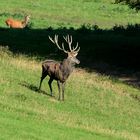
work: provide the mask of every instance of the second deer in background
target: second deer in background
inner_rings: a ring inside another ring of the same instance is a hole
[[[40,82],[39,91],[43,80],[48,74],[50,78],[48,83],[50,88],[51,94],[52,96],[52,87],[51,85],[53,80],[56,80],[57,82],[59,93],[58,101],[59,100],[61,99],[61,86],[62,88],[62,100],[64,100],[64,89],[66,81],[67,80],[69,76],[72,72],[74,68],[75,64],[79,64],[80,62],[76,57],[80,49],[80,47],[78,47],[78,41],[76,47],[72,47],[72,36],[67,35],[66,37],[63,37],[68,45],[69,47],[69,51],[64,49],[64,43],[62,43],[62,47],[59,46],[58,41],[58,35],[55,35],[54,39],[52,39],[49,35],[49,39],[50,39],[52,43],[54,43],[57,47],[68,55],[68,57],[61,62],[60,63],[53,60],[47,60],[42,63],[42,76]]]
[[[10,18],[5,21],[6,25],[11,28],[25,28],[27,25],[29,21],[30,17],[30,15],[25,16],[25,19],[22,21],[17,20]]]

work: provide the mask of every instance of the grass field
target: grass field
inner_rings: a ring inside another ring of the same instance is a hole
[[[47,140],[57,140],[61,139],[72,140],[119,140],[140,140],[140,100],[139,77],[135,74],[139,72],[139,63],[140,25],[140,13],[135,11],[124,5],[113,4],[114,0],[70,0],[69,2],[65,0],[40,0],[36,1],[30,0],[19,1],[15,0],[3,0],[0,4],[0,139],[5,140]],[[58,33],[62,39],[61,35],[72,34],[74,39],[74,43],[78,41],[81,48],[78,57],[81,63],[72,74],[68,80],[66,85],[65,98],[64,102],[57,101],[58,93],[57,85],[54,81],[53,86],[55,97],[49,97],[48,77],[43,83],[41,92],[38,92],[38,88],[41,74],[41,63],[45,58],[49,58],[58,60],[62,60],[65,56],[52,45],[48,39],[48,35],[53,35]],[[21,30],[19,29],[9,29],[4,22],[7,18],[11,17],[22,20],[25,14],[31,14],[31,19],[29,28]],[[136,86],[131,86],[135,84],[120,81],[120,77],[128,78],[132,83],[136,82]],[[135,78],[133,82],[132,76]]]
[[[31,15],[32,28],[46,28],[50,26],[57,28],[62,26],[69,27],[74,27],[78,28],[79,27],[83,24],[97,24],[99,27],[104,28],[110,28],[116,24],[127,25],[128,23],[132,24],[139,23],[140,21],[139,17],[140,13],[137,13],[133,8],[133,10],[128,8],[130,7],[123,5],[121,5],[113,4],[114,0],[80,0],[74,1],[76,0],[70,0],[68,4],[66,0],[60,0],[62,1],[56,0],[46,0],[48,1],[42,0],[35,1],[31,0],[18,1],[16,0],[9,0],[5,1],[3,0],[3,2],[1,2],[0,9],[1,16],[0,17],[0,26],[5,27],[4,20],[9,17],[13,17],[21,19],[27,14]]]

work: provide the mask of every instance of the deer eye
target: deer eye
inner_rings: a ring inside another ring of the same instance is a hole
[[[75,58],[77,55],[77,53],[75,53],[74,56]]]

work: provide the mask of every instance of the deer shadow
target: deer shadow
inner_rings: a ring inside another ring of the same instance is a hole
[[[40,93],[44,95],[46,95],[52,97],[54,96],[52,96],[45,91],[41,90],[38,89],[38,87],[32,84],[28,83],[24,81],[24,82],[19,83],[19,85],[20,85],[29,89],[33,91],[34,91],[34,93],[40,94]]]

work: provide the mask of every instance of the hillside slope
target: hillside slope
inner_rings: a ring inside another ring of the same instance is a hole
[[[0,139],[5,140],[61,140],[109,140],[140,140],[140,89],[124,83],[120,81],[118,73],[122,76],[129,76],[131,81],[131,75],[135,78],[130,84],[135,85],[135,82],[139,83],[140,79],[138,76],[136,77],[135,72],[140,72],[136,69],[139,65],[140,24],[140,13],[132,9],[125,5],[121,5],[113,4],[114,0],[68,0],[52,0],[26,0],[22,1],[14,0],[4,0],[0,2]],[[58,33],[61,43],[63,35],[69,34],[73,35],[74,43],[78,41],[81,48],[78,57],[81,62],[78,69],[77,67],[68,80],[66,85],[65,96],[65,101],[60,103],[57,99],[58,95],[58,91],[56,82],[53,83],[54,97],[50,97],[47,77],[42,84],[42,89],[39,93],[38,89],[41,73],[41,62],[46,58],[60,60],[64,59],[64,55],[48,41],[48,35],[52,36]],[[5,20],[10,17],[21,20],[28,14],[32,15],[28,28],[22,30],[18,29],[10,29],[5,25]],[[106,76],[106,71],[108,67],[112,68]],[[8,48],[1,46],[9,46]],[[115,71],[111,71],[114,67]],[[122,26],[115,26],[116,24]],[[125,25],[128,25],[127,29]]]
[[[1,48],[0,55],[0,127],[1,134],[0,139],[70,139],[78,139],[82,140],[87,139],[91,140],[92,139],[125,139],[136,140],[140,138],[140,133],[139,135],[140,127],[140,111],[139,109],[140,105],[137,99],[131,97],[139,96],[140,90],[137,89],[124,84],[118,81],[111,80],[110,77],[102,76],[97,73],[89,73],[81,69],[77,69],[71,76],[68,81],[66,88],[66,100],[62,102],[57,101],[58,94],[57,87],[55,81],[53,84],[55,95],[53,98],[49,96],[49,89],[47,83],[47,79],[44,81],[41,92],[38,92],[37,90],[40,78],[41,71],[41,67],[40,63],[33,58],[28,58],[21,55],[13,56],[10,52],[5,49]]]

